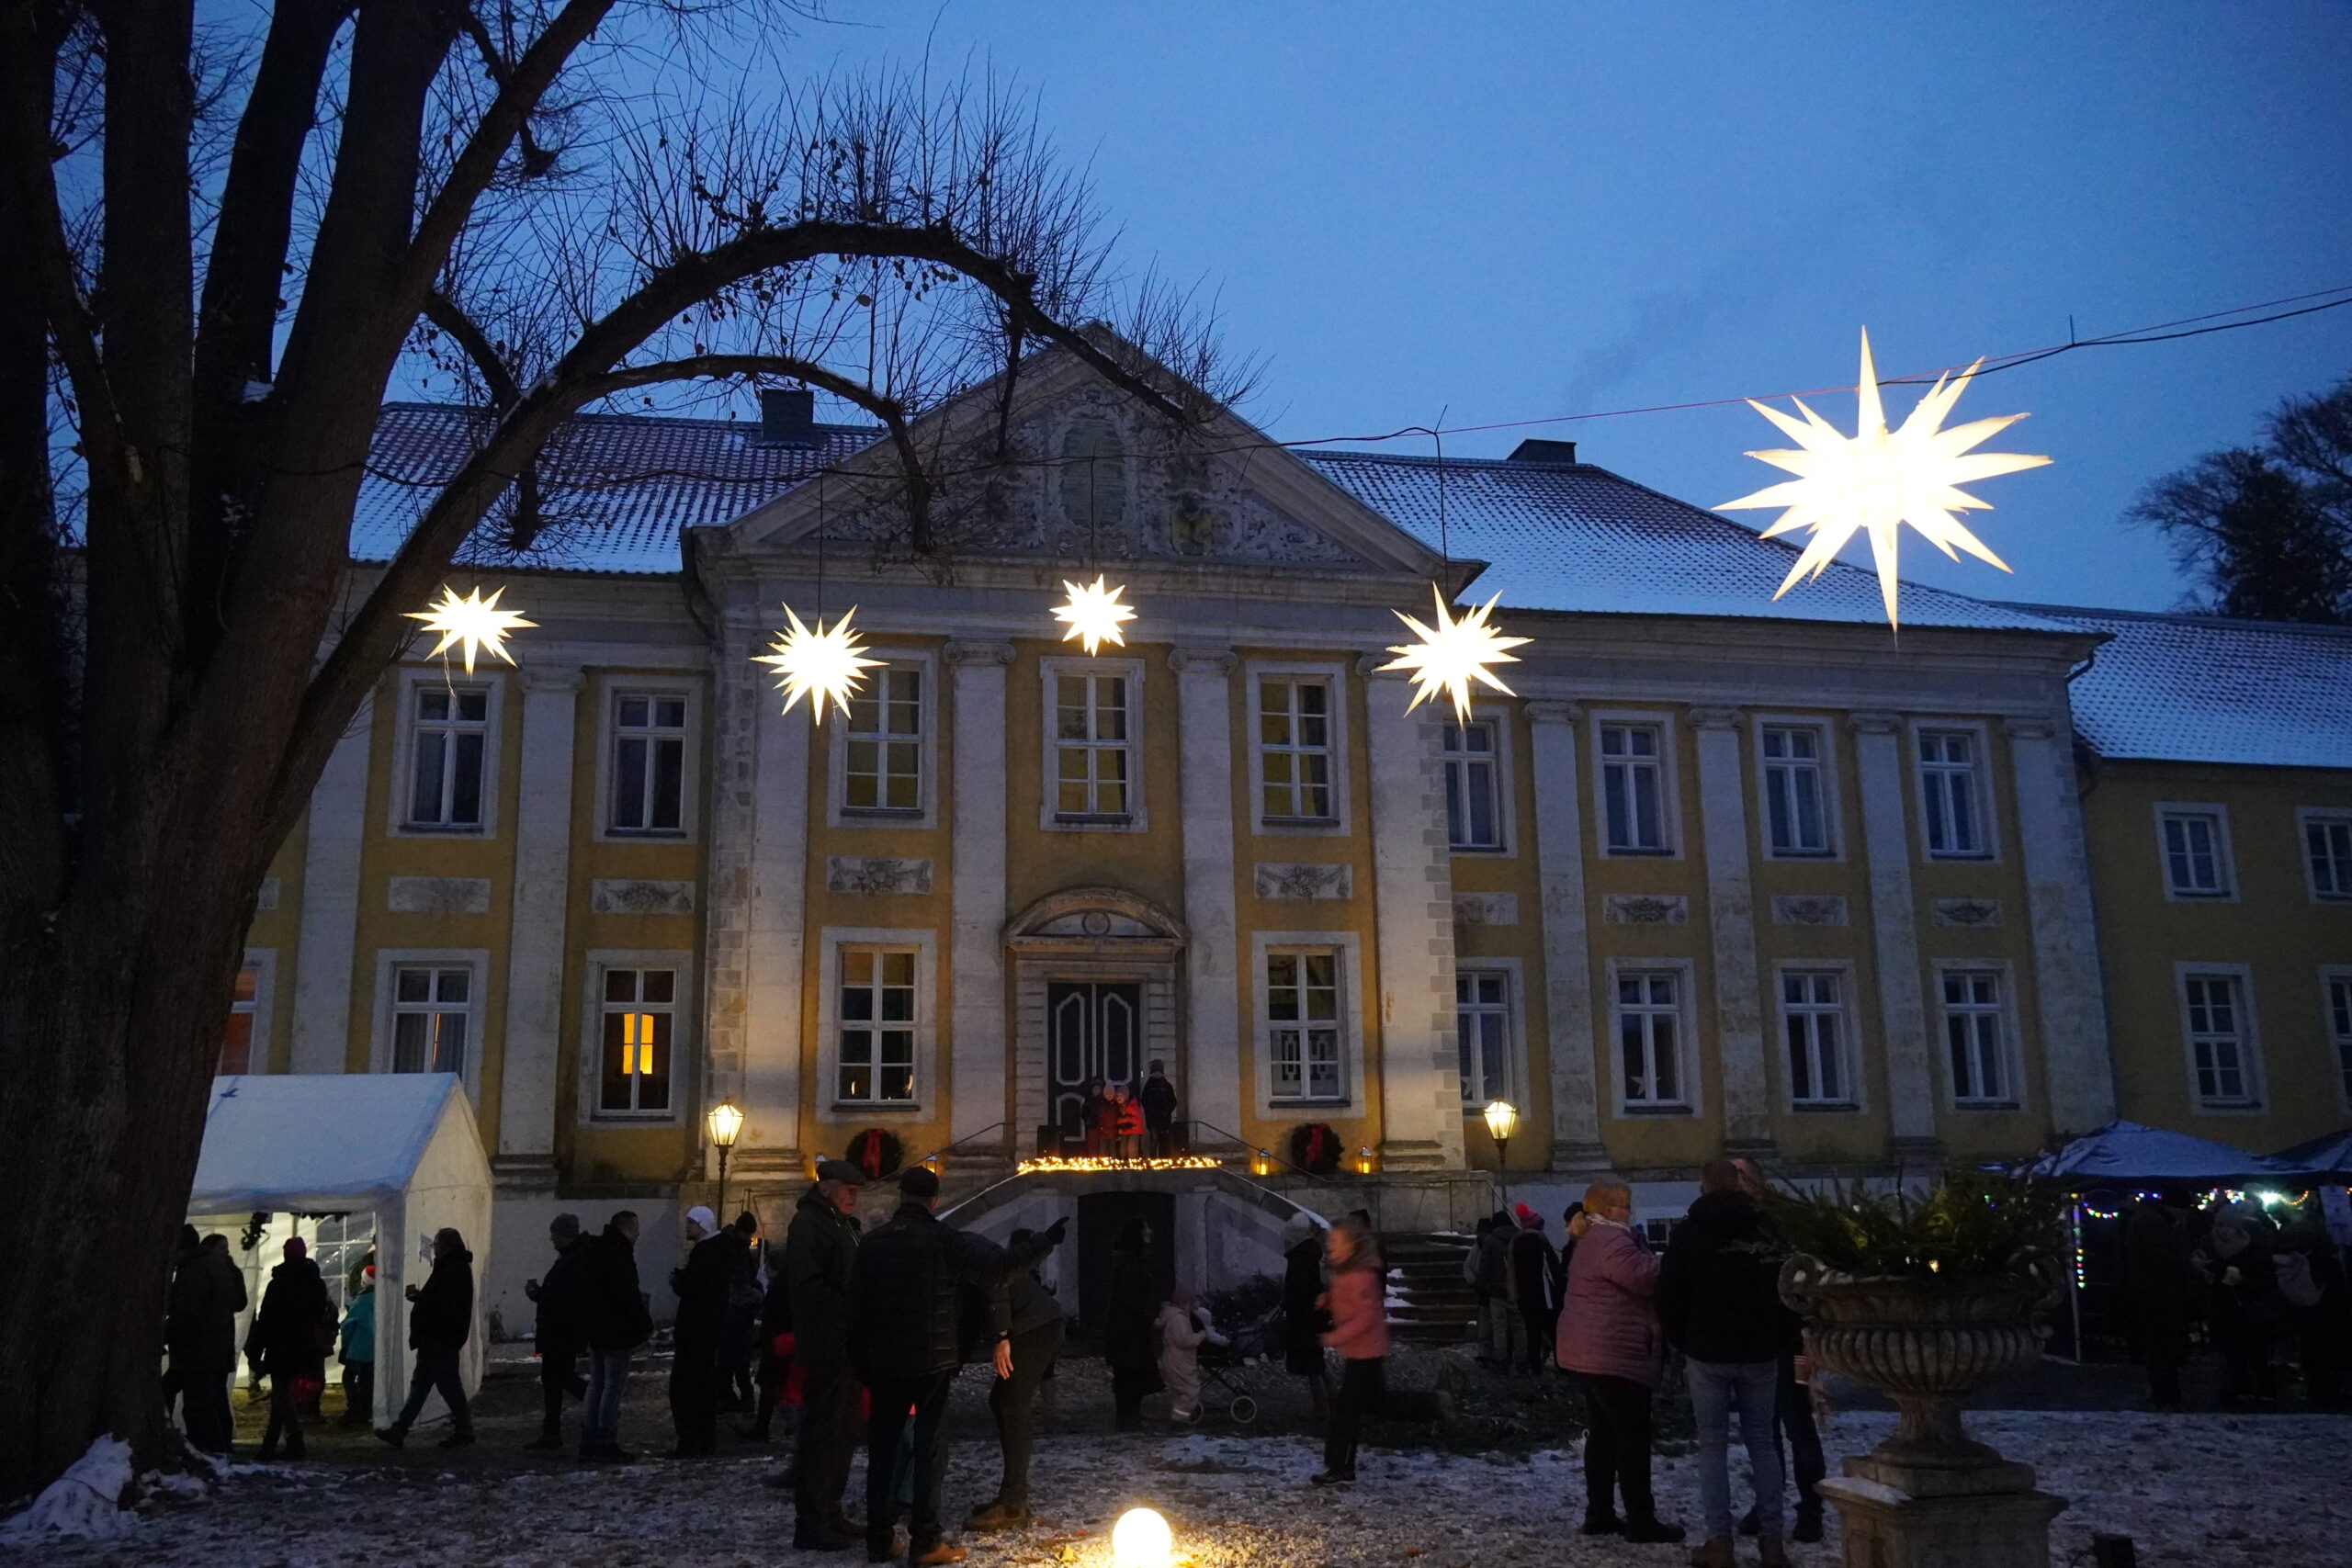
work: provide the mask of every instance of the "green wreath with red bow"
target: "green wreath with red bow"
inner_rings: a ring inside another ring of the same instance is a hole
[[[844,1157],[863,1169],[870,1180],[881,1180],[898,1172],[903,1161],[903,1149],[900,1140],[889,1131],[879,1128],[868,1128],[855,1134],[849,1143]]]
[[[1344,1145],[1334,1131],[1327,1123],[1312,1122],[1299,1125],[1293,1129],[1289,1140],[1290,1159],[1292,1164],[1313,1174],[1329,1175],[1338,1170],[1344,1153]]]

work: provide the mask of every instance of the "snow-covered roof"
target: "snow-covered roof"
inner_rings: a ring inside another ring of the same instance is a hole
[[[1884,624],[1884,612],[1876,578],[1868,570],[1837,562],[1818,580],[1772,598],[1798,552],[1740,524],[1588,464],[1427,457],[1303,449],[1295,455],[1345,491],[1435,549],[1492,563],[1469,592],[1478,601],[1498,592],[1504,608],[1650,615],[1685,615],[1798,621]],[[1906,582],[1900,609],[1905,626],[2056,631],[2072,629],[2030,612]]]
[[[601,574],[673,574],[681,570],[680,532],[689,525],[730,522],[877,440],[878,427],[816,424],[813,446],[763,441],[760,422],[585,413],[565,423],[538,463],[544,513],[552,522],[527,564],[552,570]],[[368,562],[390,560],[439,489],[472,454],[490,423],[483,412],[448,405],[392,402],[381,411],[351,532],[351,557]],[[485,562],[503,558],[478,539],[459,558]]]
[[[2105,757],[2271,766],[2352,769],[2352,628],[2033,604],[2020,608],[2110,637],[2071,688],[2075,728]]]
[[[461,1081],[455,1075],[365,1073],[221,1077],[215,1079],[188,1213],[194,1214],[291,1211],[312,1213],[365,1210],[401,1198],[421,1182],[439,1187],[478,1179],[487,1194],[488,1167]]]

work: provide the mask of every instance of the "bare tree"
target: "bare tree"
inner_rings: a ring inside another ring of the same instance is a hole
[[[2138,497],[2126,517],[2166,535],[2179,566],[2201,585],[2191,604],[2229,615],[2327,624],[2352,624],[2352,379],[2324,394],[2287,398],[2265,423],[2263,446],[2212,453],[2152,484]]]
[[[911,435],[921,413],[983,376],[1010,394],[1024,353],[1057,344],[1178,429],[1200,417],[1199,388],[1080,328],[1114,292],[1090,195],[1037,135],[1028,107],[978,84],[932,90],[920,75],[783,87],[781,5],[731,9],[691,0],[278,0],[216,20],[187,0],[0,0],[0,248],[12,272],[0,295],[0,1497],[45,1481],[104,1432],[130,1438],[145,1465],[165,1444],[157,1387],[162,1288],[196,1161],[220,1027],[261,879],[347,723],[404,642],[408,622],[470,539],[526,552],[558,531],[535,475],[544,447],[583,406],[684,383],[786,378],[865,409],[899,453],[905,555],[933,554],[940,460]],[[438,378],[478,410],[472,450],[425,495],[405,544],[354,604],[346,541],[381,402],[393,381]],[[1178,299],[1141,303],[1134,332],[1198,384],[1212,368]]]

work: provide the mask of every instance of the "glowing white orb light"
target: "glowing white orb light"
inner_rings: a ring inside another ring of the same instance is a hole
[[[1163,1517],[1149,1507],[1136,1507],[1126,1512],[1117,1520],[1112,1534],[1113,1568],[1169,1568],[1172,1556],[1172,1531]]]

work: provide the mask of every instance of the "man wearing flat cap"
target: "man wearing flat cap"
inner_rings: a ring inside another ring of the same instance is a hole
[[[844,1516],[843,1499],[854,1442],[857,1384],[849,1364],[850,1278],[861,1235],[854,1213],[866,1173],[847,1160],[825,1159],[818,1165],[817,1179],[798,1201],[787,1233],[784,1257],[797,1360],[804,1377],[804,1402],[795,1463],[796,1546],[805,1550],[842,1551],[859,1542],[865,1526]]]

